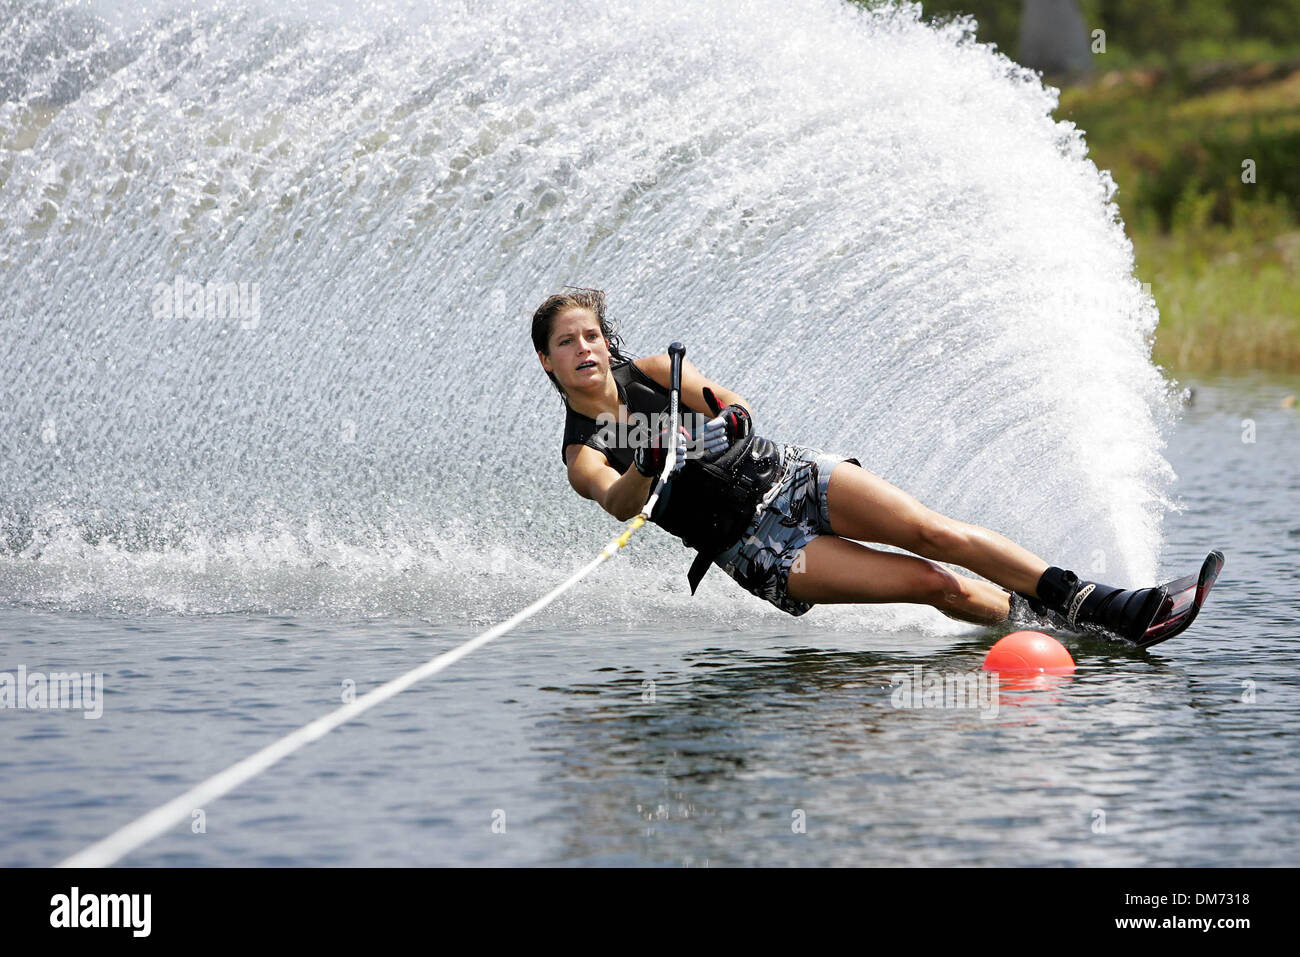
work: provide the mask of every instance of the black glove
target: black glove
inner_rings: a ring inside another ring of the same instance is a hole
[[[671,441],[669,428],[664,428],[647,443],[636,448],[634,452],[634,465],[642,475],[653,478],[659,476],[663,471]],[[673,470],[674,474],[684,466],[686,459],[686,446],[691,440],[690,434],[683,426],[678,425],[680,443]]]
[[[701,457],[704,461],[711,462],[723,455],[729,448],[752,431],[752,419],[747,409],[743,406],[736,404],[721,407],[712,390],[705,386],[704,396],[714,417],[705,423],[701,436]]]

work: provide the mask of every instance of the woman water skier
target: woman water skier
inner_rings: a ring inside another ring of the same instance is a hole
[[[689,453],[680,456],[651,519],[700,551],[690,575],[692,590],[712,562],[747,590],[792,615],[803,615],[816,603],[916,603],[930,605],[957,620],[989,625],[1034,613],[1063,620],[1067,627],[1101,628],[1137,643],[1156,614],[1164,596],[1163,588],[1125,590],[1082,581],[995,532],[941,515],[848,458],[797,445],[778,446],[754,434],[750,402],[702,376],[689,361],[683,361],[680,404],[698,423],[681,431]],[[622,521],[630,519],[644,506],[666,461],[670,360],[667,354],[632,360],[622,354],[621,341],[606,316],[604,293],[593,289],[577,289],[548,297],[532,316],[532,341],[542,366],[566,403],[562,454],[572,488]],[[983,581],[955,574],[940,562],[961,566],[989,579]],[[905,555],[869,548],[860,541],[888,544],[915,554]]]

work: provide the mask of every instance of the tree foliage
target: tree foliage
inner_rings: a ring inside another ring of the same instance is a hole
[[[1261,46],[1282,51],[1300,50],[1300,0],[1079,0],[1079,7],[1090,30],[1105,30],[1107,51],[1118,64],[1140,62],[1175,66],[1187,60],[1219,55],[1228,56],[1242,46],[1257,51]],[[926,16],[944,18],[963,13],[972,15],[979,24],[977,35],[981,41],[992,42],[1015,59],[1023,0],[919,0]]]

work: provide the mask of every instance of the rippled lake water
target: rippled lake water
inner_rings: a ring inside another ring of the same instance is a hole
[[[998,635],[982,630],[948,638],[905,629],[856,634],[817,625],[816,613],[789,625],[688,630],[646,622],[598,631],[526,626],[303,750],[203,811],[203,829],[183,824],[125,859],[128,865],[1295,865],[1300,857],[1300,773],[1295,716],[1299,700],[1296,566],[1300,555],[1300,415],[1284,400],[1300,390],[1295,379],[1201,382],[1168,451],[1183,510],[1168,517],[1162,569],[1170,576],[1190,571],[1211,546],[1224,549],[1228,562],[1209,606],[1190,632],[1147,653],[1067,637],[1078,673],[1044,687],[1001,690],[996,711],[898,708],[892,679],[918,665],[944,675],[970,672]],[[478,632],[420,622],[236,615],[121,617],[65,613],[8,602],[0,610],[0,670],[104,672],[104,716],[90,721],[71,711],[0,711],[0,865],[49,865],[338,704],[345,680],[364,691]]]

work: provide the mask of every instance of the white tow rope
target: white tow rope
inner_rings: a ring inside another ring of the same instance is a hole
[[[424,679],[433,676],[536,614],[614,555],[648,519],[676,462],[678,451],[680,360],[685,350],[676,342],[668,349],[674,360],[670,408],[670,434],[675,440],[668,448],[665,465],[653,492],[639,514],[587,564],[560,585],[504,622],[315,720],[209,778],[198,785],[59,863],[59,867],[106,867],[114,863],[189,817],[195,809],[215,801],[312,741],[318,740],[334,729]]]

